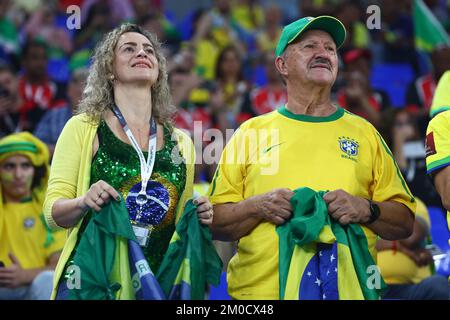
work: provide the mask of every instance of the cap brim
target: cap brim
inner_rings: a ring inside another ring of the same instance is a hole
[[[309,30],[322,30],[330,34],[335,42],[337,48],[340,48],[344,42],[346,37],[346,30],[343,24],[337,19],[331,16],[319,16],[309,21],[288,43],[289,44],[299,37],[300,35]]]

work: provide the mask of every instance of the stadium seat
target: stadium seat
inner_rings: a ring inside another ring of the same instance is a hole
[[[393,107],[405,107],[405,97],[408,86],[414,79],[414,72],[412,68],[409,64],[376,64],[372,66],[371,79],[371,83],[373,88],[385,91],[389,96],[391,103]]]
[[[450,231],[449,231],[446,219],[446,214],[441,208],[437,207],[428,207],[429,214],[431,227],[431,237],[433,244],[437,245],[441,250],[441,251],[446,252],[450,250],[450,246],[448,242],[450,237]]]
[[[209,296],[209,300],[231,300],[231,299],[227,292],[227,287],[226,272],[222,272],[222,273],[219,285],[216,287],[211,286],[210,289]]]
[[[48,68],[47,66],[48,73],[51,79],[55,81],[60,82],[66,83],[69,79],[70,75],[69,67],[69,63],[67,59],[63,58],[58,58],[60,59],[49,59],[48,62]]]

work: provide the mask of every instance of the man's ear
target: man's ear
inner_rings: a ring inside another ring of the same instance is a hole
[[[275,60],[275,65],[278,71],[282,77],[287,77],[288,73],[286,65],[286,62],[282,56],[277,56]]]

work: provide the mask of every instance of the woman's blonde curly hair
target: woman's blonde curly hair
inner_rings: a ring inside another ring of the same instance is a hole
[[[99,121],[105,111],[111,108],[114,103],[113,84],[111,78],[113,74],[113,68],[114,50],[121,35],[128,32],[136,32],[146,36],[154,48],[159,67],[159,74],[157,80],[151,87],[152,109],[152,114],[159,123],[172,129],[172,119],[177,109],[171,103],[168,81],[166,60],[161,51],[161,45],[154,35],[136,24],[124,23],[105,35],[104,39],[96,46],[88,76],[81,100],[78,107],[77,113],[86,113],[89,117],[91,121]]]

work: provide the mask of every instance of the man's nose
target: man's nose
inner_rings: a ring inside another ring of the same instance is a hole
[[[23,169],[19,167],[20,168],[16,168],[14,172],[14,177],[17,179],[21,179],[24,175],[24,171]]]

